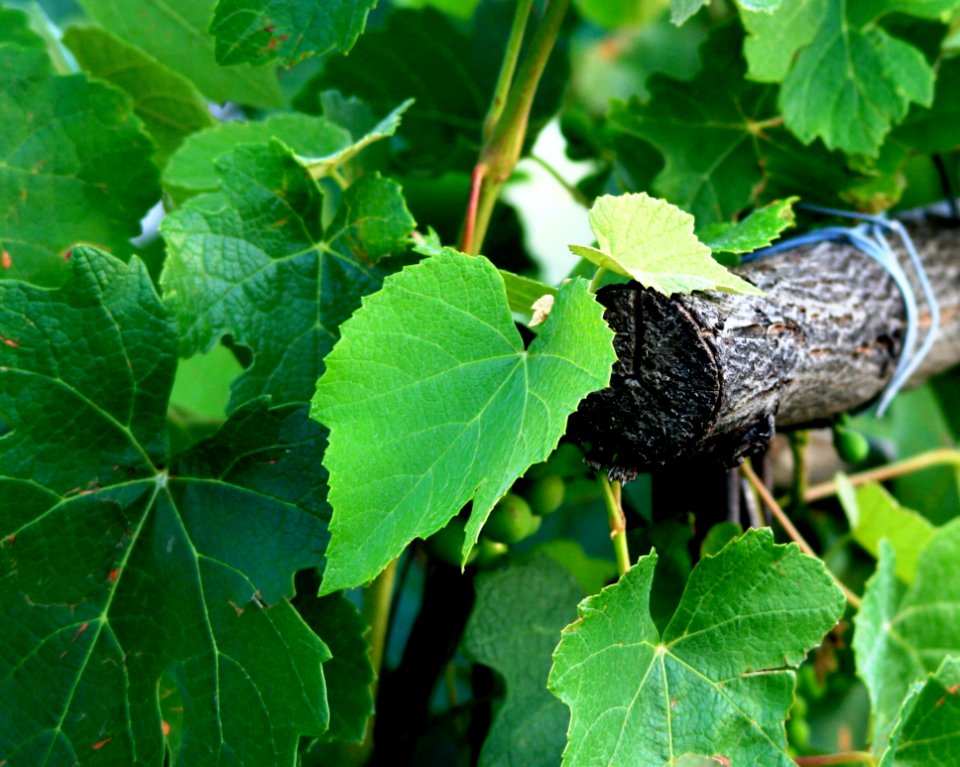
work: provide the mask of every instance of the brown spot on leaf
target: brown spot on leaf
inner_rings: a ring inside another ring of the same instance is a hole
[[[8,251],[4,250],[0,256],[0,264],[4,269],[8,269],[12,268],[12,257]]]
[[[165,721],[161,721],[161,726],[164,737],[169,737],[171,730],[169,723]]]
[[[106,744],[112,740],[112,736],[104,739],[91,745],[92,749],[96,751],[102,749]]]

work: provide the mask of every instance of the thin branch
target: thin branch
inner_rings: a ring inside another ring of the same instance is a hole
[[[607,511],[611,538],[615,552],[618,571],[622,576],[629,570],[631,564],[626,535],[626,521],[622,506],[620,482],[611,483],[605,473],[599,472],[597,476]]]
[[[791,539],[796,542],[803,552],[812,557],[818,557],[814,550],[798,531],[767,488],[756,474],[748,462],[744,462],[740,468],[744,476]],[[831,572],[831,576],[836,584],[844,594],[850,605],[859,610],[861,602],[860,597],[855,594],[841,582]]]
[[[960,467],[960,450],[943,448],[930,451],[873,469],[849,475],[847,478],[851,484],[855,486],[870,482],[881,482],[928,468],[944,465],[951,465]],[[838,491],[837,483],[832,481],[811,486],[804,495],[804,499],[807,503],[835,495]]]
[[[844,765],[852,763],[872,765],[876,765],[876,759],[874,755],[868,752],[857,751],[823,755],[795,757],[794,762],[802,767],[830,767],[836,765]]]

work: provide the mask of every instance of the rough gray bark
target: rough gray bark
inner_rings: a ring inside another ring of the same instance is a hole
[[[885,270],[852,246],[834,242],[800,248],[737,268],[736,272],[765,291],[763,298],[715,293],[667,298],[632,283],[605,287],[597,294],[615,334],[617,357],[610,387],[587,397],[571,420],[569,433],[586,445],[588,460],[618,479],[632,479],[638,472],[709,454],[728,466],[765,447],[777,427],[813,423],[871,402],[892,375],[905,333],[905,312],[901,295]],[[912,227],[911,233],[939,301],[942,317],[936,345],[910,382],[912,386],[960,361],[960,229],[928,223]],[[929,321],[928,309],[921,301],[921,341]]]

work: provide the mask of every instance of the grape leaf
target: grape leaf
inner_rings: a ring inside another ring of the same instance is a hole
[[[703,290],[719,290],[736,293],[762,294],[757,288],[728,271],[711,257],[710,250],[698,240],[693,230],[693,217],[667,202],[641,193],[599,197],[589,212],[590,225],[598,241],[598,248],[575,245],[569,246],[572,252],[602,267],[631,277],[642,285],[667,295]]]
[[[813,41],[824,13],[826,0],[783,0],[776,13],[751,11],[741,8],[740,17],[748,34],[743,46],[743,52],[748,64],[747,78],[762,82],[781,82],[787,75],[797,52]]]
[[[0,44],[0,161],[0,276],[56,285],[67,275],[66,250],[78,240],[97,244],[123,256],[129,253],[128,239],[140,233],[140,219],[159,197],[157,171],[150,159],[153,147],[125,94],[108,85],[91,81],[84,75],[54,76],[45,51],[11,44]]]
[[[937,528],[918,513],[900,505],[883,486],[877,483],[868,483],[855,489],[845,475],[837,475],[838,495],[848,520],[853,538],[875,557],[879,556],[880,541],[886,539],[892,546],[896,554],[896,575],[908,585],[914,580],[919,556],[935,534]]]
[[[960,659],[948,656],[937,671],[921,685],[915,685],[901,707],[889,744],[880,761],[879,767],[925,767],[936,764],[940,767],[960,767],[960,697],[957,692],[960,687]]]
[[[677,25],[681,25],[703,7],[709,4],[711,0],[671,0],[671,21]],[[783,0],[737,0],[737,4],[742,10],[757,11],[769,14],[779,6]]]
[[[805,144],[820,136],[828,148],[875,156],[893,124],[902,120],[912,102],[929,106],[932,100],[934,73],[921,51],[912,45],[893,36],[875,24],[876,18],[897,4],[875,6],[854,0],[825,3],[816,22],[817,32],[810,44],[801,49],[783,83],[778,103],[787,125]],[[782,29],[794,24],[793,15],[781,17],[782,9],[774,15]],[[913,3],[898,8],[904,12],[913,13]],[[921,8],[917,11],[922,15],[927,11]]]
[[[298,578],[297,595],[293,601],[294,606],[306,622],[324,641],[332,653],[332,658],[323,664],[330,711],[329,727],[323,739],[340,741],[361,742],[365,734],[368,719],[374,710],[372,687],[375,675],[369,656],[368,626],[352,603],[342,594],[333,594],[323,597],[315,597],[319,581],[310,577],[302,585]]]
[[[210,99],[217,102],[232,101],[259,107],[277,107],[283,102],[276,75],[275,65],[257,68],[245,64],[229,68],[218,66],[214,54],[214,42],[207,32],[216,0],[79,0],[81,4],[100,25],[123,41],[140,49],[191,81]]]
[[[907,589],[897,581],[894,548],[887,542],[881,542],[877,571],[867,584],[861,608],[855,619],[854,649],[858,674],[867,686],[871,698],[873,715],[873,747],[879,751],[885,746],[899,709],[912,684],[937,669],[949,654],[960,654],[960,583],[955,576],[957,563],[960,559],[960,521],[953,521],[942,527],[921,553],[913,582]]]
[[[622,26],[635,26],[642,27],[656,20],[668,4],[668,0],[652,0],[648,2],[638,2],[634,0],[574,0],[574,4],[580,16],[594,24],[611,29]]]
[[[386,255],[402,251],[414,224],[396,183],[376,176],[365,177],[345,191],[333,219],[325,228],[321,224],[322,196],[316,182],[283,144],[275,141],[268,145],[244,145],[215,162],[222,181],[221,192],[197,197],[165,219],[161,229],[170,250],[161,281],[167,301],[181,328],[181,355],[209,349],[226,333],[255,352],[253,365],[233,383],[230,408],[255,397],[270,393],[276,402],[308,402],[323,367],[323,358],[335,342],[339,324],[359,306],[361,295],[376,290],[392,267],[375,263]]]
[[[796,545],[777,546],[769,529],[752,530],[726,546],[717,556],[703,558],[693,570],[672,620],[660,636],[648,610],[657,554],[642,557],[618,583],[579,604],[579,619],[566,628],[556,650],[548,688],[571,708],[571,722],[563,766],[590,765],[674,764],[684,756],[715,757],[719,763],[791,767],[794,763],[787,754],[783,720],[793,701],[794,671],[806,654],[838,620],[844,611],[844,598],[828,576],[821,561],[803,555]]]
[[[10,767],[71,764],[161,764],[168,748],[172,764],[293,763],[298,737],[324,731],[328,715],[321,664],[330,654],[289,605],[295,569],[321,564],[328,512],[321,458],[325,434],[297,407],[268,410],[260,401],[236,413],[213,438],[170,463],[167,459],[165,413],[175,365],[176,332],[138,258],[127,265],[101,252],[78,247],[65,285],[55,292],[12,281],[0,283],[0,416],[7,430],[0,443],[0,645],[0,760]]]
[[[795,225],[795,218],[792,206],[799,198],[792,197],[782,200],[778,200],[754,211],[741,222],[712,224],[698,233],[700,240],[713,251],[742,254],[768,246],[786,229]]]
[[[274,139],[280,140],[294,151],[306,154],[325,154],[339,151],[351,144],[351,134],[344,128],[322,117],[314,117],[292,113],[273,114],[262,121],[251,122],[241,121],[221,123],[188,137],[170,160],[163,174],[163,183],[166,190],[179,202],[201,193],[214,191],[219,188],[221,180],[215,166],[216,160],[241,144],[265,144]]]
[[[940,62],[938,69],[933,102],[929,107],[914,105],[901,125],[897,126],[891,134],[891,138],[923,152],[931,153],[952,151],[960,142],[960,103],[956,97],[960,86],[960,59],[951,58]]]
[[[104,30],[90,27],[71,27],[64,33],[63,42],[74,55],[82,69],[99,78],[107,81],[124,91],[132,98],[134,110],[157,145],[160,163],[164,163],[185,137],[213,124],[213,119],[202,96],[190,82],[150,56],[123,42]]]
[[[562,754],[569,715],[563,704],[550,694],[546,688],[552,652],[560,638],[561,629],[576,617],[576,604],[585,594],[569,572],[543,553],[525,562],[515,563],[497,572],[480,574],[476,582],[476,601],[465,631],[462,649],[473,659],[492,668],[502,675],[506,684],[506,698],[496,714],[480,755],[480,767],[510,767],[514,765],[557,765]]]
[[[284,65],[292,65],[306,58],[333,52],[348,53],[364,29],[368,12],[376,6],[378,0],[327,0],[321,3],[298,0],[218,0],[210,29],[216,41],[215,53],[217,62],[222,65],[249,63],[260,64],[279,59]]]
[[[612,100],[609,123],[613,131],[642,139],[655,147],[665,158],[664,168],[654,179],[652,191],[692,213],[701,226],[732,219],[741,210],[751,205],[763,176],[760,162],[767,136],[762,128],[766,122],[777,119],[773,89],[745,81],[744,64],[738,52],[740,33],[735,27],[727,26],[715,30],[701,47],[700,56],[704,64],[695,78],[686,82],[657,74],[648,80],[649,102]]]
[[[386,279],[381,291],[365,299],[364,306],[343,325],[341,339],[326,359],[327,371],[317,384],[311,415],[331,429],[331,442],[324,461],[331,475],[332,535],[321,591],[325,593],[370,580],[415,537],[424,538],[443,527],[471,498],[473,502],[463,548],[465,559],[492,507],[529,465],[545,460],[564,432],[567,418],[583,397],[607,384],[613,360],[612,335],[584,280],[570,281],[559,290],[553,310],[526,351],[510,317],[502,278],[486,258],[443,252]]]
[[[0,44],[12,44],[24,47],[42,49],[44,48],[44,40],[30,29],[28,17],[22,11],[0,7]]]

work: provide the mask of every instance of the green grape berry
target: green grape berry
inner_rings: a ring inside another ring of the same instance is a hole
[[[430,555],[448,564],[460,567],[463,562],[462,557],[462,548],[465,536],[465,520],[459,517],[454,517],[446,526],[425,540],[426,548]],[[478,547],[474,546],[467,558],[466,564],[470,564],[478,555]]]
[[[507,493],[496,505],[490,514],[482,531],[483,536],[491,540],[505,544],[513,544],[528,537],[536,532],[541,522],[541,518],[534,515],[528,503],[521,497],[513,493]]]
[[[550,514],[559,509],[563,502],[565,493],[565,484],[562,478],[557,474],[548,474],[533,481],[525,491],[524,495],[533,513],[539,516]]]
[[[865,460],[869,454],[870,450],[869,440],[860,432],[836,424],[833,429],[833,443],[839,457],[846,463],[855,464]]]
[[[490,566],[495,564],[508,553],[509,548],[506,544],[494,541],[488,538],[481,536],[471,554],[477,554],[472,563],[481,568]]]

